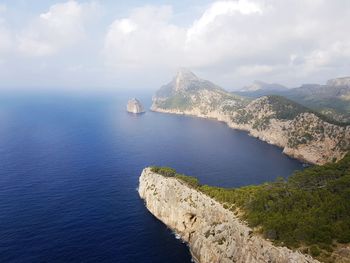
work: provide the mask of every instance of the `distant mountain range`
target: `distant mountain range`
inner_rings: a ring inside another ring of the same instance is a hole
[[[316,108],[307,107],[305,101],[309,103],[318,101],[324,112],[326,106],[335,106],[329,101],[347,101],[347,79],[339,79],[331,80],[325,85],[309,85],[294,89],[286,89],[276,84],[257,83],[258,90],[243,93],[250,96],[242,96],[242,92],[239,94],[226,91],[213,83],[199,78],[189,70],[181,69],[171,81],[159,89],[153,98],[152,110],[162,112],[193,115],[206,118],[213,118],[227,123],[230,127],[247,131],[253,136],[283,148],[284,153],[315,164],[321,164],[341,159],[350,149],[350,126],[336,120],[332,114],[325,115],[315,110]],[[259,89],[273,95],[260,96],[256,98],[256,93]],[[332,92],[328,91],[329,87],[335,88]],[[291,99],[292,95],[297,99]]]
[[[240,92],[248,92],[271,91],[284,91],[288,88],[280,84],[274,83],[268,83],[260,81],[255,81],[250,85],[246,86],[239,91]]]
[[[329,80],[326,84],[322,85],[318,84],[305,84],[300,87],[288,89],[282,85],[276,84],[269,84],[262,82],[255,82],[251,85],[233,93],[245,96],[255,98],[267,95],[278,95],[283,96],[321,113],[340,122],[350,122],[350,77],[344,77],[342,78],[337,78]]]

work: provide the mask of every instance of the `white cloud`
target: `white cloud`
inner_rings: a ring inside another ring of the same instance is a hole
[[[259,75],[261,75],[272,72],[273,71],[273,67],[272,66],[264,65],[251,65],[247,66],[242,66],[238,67],[236,71],[239,75],[244,76],[253,77]]]
[[[0,74],[2,80],[7,77],[10,84],[21,69],[21,76],[30,75],[27,79],[43,78],[70,79],[72,75],[80,74],[82,83],[91,84],[85,78],[96,78],[95,83],[103,82],[109,84],[114,81],[137,80],[146,86],[148,81],[155,83],[164,82],[177,67],[188,67],[223,86],[239,88],[256,79],[291,85],[297,85],[304,82],[323,82],[328,78],[350,74],[350,36],[347,31],[350,20],[350,0],[228,0],[214,1],[205,6],[197,7],[192,6],[199,1],[188,0],[185,5],[133,7],[128,3],[121,4],[117,1],[99,1],[100,5],[90,1],[66,0],[46,7],[44,1],[32,8],[27,3],[28,10],[14,8],[8,0],[7,6],[0,4],[0,59],[2,64]],[[105,16],[96,17],[100,12],[103,8]],[[38,6],[42,8],[40,13],[35,11]],[[91,74],[92,69],[100,74]]]
[[[105,40],[104,53],[110,62],[116,65],[134,67],[138,68],[147,65],[148,67],[161,66],[177,67],[184,65],[191,67],[202,66],[209,63],[213,63],[233,50],[227,43],[231,41],[232,35],[221,32],[217,32],[218,37],[217,41],[213,41],[212,33],[222,26],[223,18],[235,16],[243,16],[253,14],[261,14],[262,12],[260,5],[244,0],[241,1],[222,1],[214,2],[203,14],[198,20],[194,21],[192,25],[188,27],[181,27],[171,22],[173,17],[173,13],[170,6],[149,6],[133,10],[129,16],[125,18],[116,20],[110,25]],[[216,51],[214,54],[212,50]]]
[[[126,17],[116,20],[109,28],[105,41],[104,52],[112,64],[120,66],[139,67],[163,67],[174,68],[180,66],[195,68],[205,71],[215,68],[221,69],[223,75],[232,74],[230,81],[242,84],[258,77],[273,81],[281,81],[293,84],[298,80],[296,76],[303,75],[303,81],[316,79],[319,72],[318,79],[333,75],[338,72],[350,71],[350,50],[349,46],[350,37],[347,33],[347,26],[350,22],[350,2],[343,0],[333,1],[319,0],[315,1],[309,0],[239,0],[237,1],[217,1],[208,6],[199,18],[195,19],[191,25],[179,27],[173,21],[172,10],[168,7],[153,7],[139,8]],[[219,73],[216,79],[221,79]]]
[[[104,53],[109,63],[122,67],[141,68],[146,66],[151,67],[163,65],[172,65],[184,56],[181,52],[182,47],[180,45],[184,42],[185,30],[172,24],[169,22],[172,16],[172,8],[169,6],[164,6],[158,7],[148,6],[133,10],[129,17],[115,20],[109,27],[105,38]]]
[[[28,56],[41,56],[52,55],[58,52],[62,49],[73,46],[84,38],[86,31],[85,24],[88,12],[95,8],[95,3],[81,4],[75,1],[68,1],[68,2],[56,4],[50,7],[48,11],[41,14],[33,21],[17,36],[18,40],[18,48],[21,53]]]
[[[5,5],[0,5],[0,55],[5,53],[7,52],[11,49],[12,43],[12,36],[9,28],[4,18],[2,17],[5,12],[6,12],[7,8]]]
[[[12,41],[10,32],[6,27],[1,24],[1,20],[0,23],[0,55],[2,52],[2,54],[9,51],[11,47]]]
[[[198,35],[205,33],[208,28],[209,28],[211,24],[215,23],[215,20],[221,16],[231,16],[235,14],[247,15],[252,14],[258,13],[262,13],[261,7],[257,4],[253,2],[250,2],[246,0],[239,1],[222,1],[214,2],[203,14],[199,19],[195,21],[193,25],[189,28],[187,34],[188,40],[190,40]]]
[[[136,30],[137,30],[137,25],[130,20],[128,19],[123,19],[119,21],[114,22],[117,24],[115,26],[124,34],[128,34]]]
[[[4,4],[0,4],[0,14],[5,12],[7,10],[7,6]]]

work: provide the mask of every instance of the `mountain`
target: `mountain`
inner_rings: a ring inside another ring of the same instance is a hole
[[[273,83],[267,83],[260,81],[253,81],[255,82],[250,85],[246,86],[239,91],[242,92],[261,92],[280,91],[284,91],[288,89],[284,86],[279,84]]]
[[[343,78],[338,78],[332,79],[327,81],[327,85],[335,87],[343,86],[343,87],[345,86],[350,87],[350,77],[341,77]]]
[[[209,81],[201,79],[187,69],[180,69],[172,80],[172,81],[165,85],[158,90],[153,98],[153,104],[152,109],[155,110],[158,108],[165,109],[170,109],[189,110],[195,107],[200,113],[204,114],[217,108],[218,107],[224,107],[228,109],[236,109],[240,108],[248,103],[249,99],[229,93],[218,86]]]
[[[255,99],[245,97],[231,93],[206,80],[200,79],[190,71],[182,69],[176,75],[171,82],[161,88],[153,98],[152,110],[154,111],[178,114],[185,114],[208,118],[213,118],[225,122],[232,128],[248,131],[251,135],[269,143],[283,148],[284,153],[314,164],[322,164],[341,159],[350,149],[350,126],[341,125],[314,111],[285,97],[279,96],[265,96]]]
[[[315,84],[303,84],[301,87],[283,90],[270,90],[262,89],[254,91],[247,90],[235,92],[238,94],[254,98],[266,95],[280,95],[286,97],[327,116],[340,122],[346,123],[350,123],[350,77],[345,77],[328,80],[325,85]]]
[[[157,96],[168,96],[174,93],[179,92],[193,91],[205,88],[205,89],[212,90],[220,90],[220,88],[214,84],[209,81],[200,79],[194,74],[190,71],[184,68],[180,68],[182,69],[179,69],[176,75],[171,82],[166,85],[165,85],[157,92]]]
[[[330,99],[334,98],[346,101],[350,101],[350,77],[345,78],[340,78],[328,80],[327,84],[323,85],[315,84],[305,84],[298,88],[288,90],[285,94],[289,96],[299,97],[304,100],[315,100]]]

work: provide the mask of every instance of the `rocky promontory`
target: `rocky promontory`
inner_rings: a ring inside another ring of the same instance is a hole
[[[350,149],[350,126],[342,125],[323,116],[299,104],[281,96],[265,96],[255,99],[246,98],[226,91],[211,82],[201,79],[188,70],[181,69],[170,83],[162,87],[153,98],[153,104],[150,110],[167,113],[192,115],[200,117],[216,119],[225,122],[229,127],[246,131],[251,135],[269,143],[283,148],[283,152],[288,155],[313,164],[323,164],[342,159]]]
[[[131,113],[135,113],[136,114],[145,112],[144,108],[139,100],[135,98],[133,98],[129,100],[127,104],[127,111]]]
[[[173,177],[168,177],[152,172],[150,168],[145,168],[139,179],[139,186],[138,191],[141,198],[144,199],[146,207],[151,213],[179,235],[189,246],[193,259],[197,262],[204,263],[233,262],[244,263],[248,262],[253,263],[267,262],[286,263],[292,262],[295,263],[318,262],[318,261],[297,251],[293,251],[285,247],[279,247],[274,245],[269,241],[255,234],[252,229],[239,219],[232,211],[225,209],[222,205],[206,195],[189,186],[185,183],[178,179]]]

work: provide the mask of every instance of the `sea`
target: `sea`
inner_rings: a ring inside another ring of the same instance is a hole
[[[230,129],[225,124],[218,121],[193,117],[158,113],[149,111],[139,115],[126,113],[127,100],[136,96],[148,109],[151,104],[152,92],[141,91],[68,93],[60,92],[6,92],[0,95],[0,262],[32,263],[45,262],[160,262],[175,263],[192,262],[188,247],[169,229],[152,215],[145,207],[137,192],[138,180],[143,168],[151,165],[170,166],[179,172],[199,178],[200,183],[224,187],[237,187],[275,180],[278,176],[287,177],[297,170],[303,169],[302,163],[283,154],[281,149],[249,136],[246,132]]]

